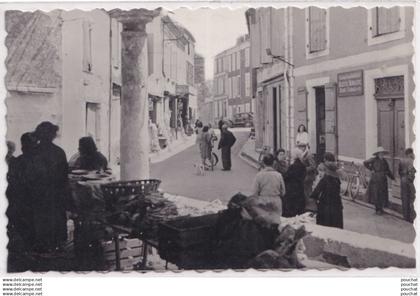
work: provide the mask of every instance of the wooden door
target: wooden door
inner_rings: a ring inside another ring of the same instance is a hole
[[[400,161],[404,154],[405,148],[405,123],[404,100],[400,98],[394,99],[378,100],[378,145],[384,147],[384,149],[390,152],[386,157],[393,173],[396,178],[396,182],[392,182],[392,195],[400,198],[398,167]]]
[[[278,143],[278,131],[277,127],[278,123],[277,118],[278,101],[277,96],[278,98],[277,91],[277,87],[272,87],[272,99],[273,107],[272,111],[273,115],[273,147],[274,151],[277,151],[278,147],[277,145]]]
[[[387,100],[378,100],[378,145],[383,147],[391,153],[388,155],[394,174],[397,174],[399,160],[403,157],[405,148],[405,124],[404,99],[389,99]]]
[[[318,162],[322,162],[326,149],[326,144],[325,113],[325,91],[324,87],[315,87],[316,107],[316,156]]]

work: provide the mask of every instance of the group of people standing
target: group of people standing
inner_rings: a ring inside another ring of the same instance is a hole
[[[198,146],[200,153],[202,163],[205,168],[208,168],[208,161],[213,161],[212,158],[213,157],[212,153],[215,143],[218,139],[216,133],[211,124],[205,125],[198,119],[195,124],[196,142]],[[222,161],[223,171],[230,171],[232,166],[231,157],[231,148],[236,143],[236,139],[232,132],[228,130],[228,126],[223,120],[219,121],[220,139],[218,145],[218,150],[221,150],[221,155]]]
[[[46,121],[39,124],[33,132],[24,133],[21,137],[21,146],[22,154],[17,157],[13,156],[15,144],[8,142],[9,151],[6,157],[8,168],[8,185],[6,193],[9,203],[7,214],[9,221],[8,225],[9,245],[10,254],[21,254],[25,252],[34,252],[42,254],[50,254],[61,250],[67,239],[67,210],[71,209],[71,202],[68,175],[72,169],[95,170],[106,169],[108,165],[105,157],[98,151],[94,141],[91,137],[84,137],[79,140],[79,152],[74,155],[68,163],[64,150],[52,142],[57,136],[60,127]]]
[[[343,211],[340,193],[340,179],[337,172],[338,165],[334,155],[330,153],[326,153],[323,161],[318,167],[310,150],[306,129],[302,124],[298,129],[298,134],[296,138],[296,146],[291,152],[290,164],[286,157],[286,150],[280,149],[273,154],[269,153],[263,156],[263,164],[264,168],[258,173],[254,181],[254,186],[253,195],[262,198],[267,198],[276,203],[283,217],[292,217],[308,212],[317,212],[317,224],[339,228],[343,228]],[[314,183],[321,172],[322,176],[314,189]]]
[[[284,149],[280,149],[273,154],[266,154],[263,158],[263,168],[257,175],[254,182],[254,190],[253,195],[263,198],[270,198],[277,203],[281,203],[281,216],[286,217],[292,217],[308,212],[316,212],[317,224],[339,228],[343,228],[343,206],[341,198],[341,172],[336,158],[334,154],[326,152],[321,163],[317,164],[310,150],[308,140],[309,138],[305,126],[301,125],[298,129],[295,148],[291,152],[290,166],[286,158],[286,153]],[[384,214],[384,207],[388,207],[388,183],[387,178],[394,180],[394,176],[384,156],[388,153],[383,147],[379,147],[373,154],[373,157],[365,161],[363,166],[371,172],[367,193],[369,202],[375,205],[377,215]],[[412,223],[415,217],[414,208],[415,191],[414,184],[415,173],[413,148],[408,148],[405,152],[405,157],[400,160],[398,170],[400,179],[402,206],[404,219]]]

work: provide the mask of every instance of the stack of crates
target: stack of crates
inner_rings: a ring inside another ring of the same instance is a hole
[[[135,265],[139,264],[142,260],[143,244],[141,240],[134,238],[120,237],[119,238],[119,242],[120,258],[119,262],[120,266],[120,270],[133,270]],[[113,271],[117,270],[117,256],[115,247],[116,245],[114,240],[106,241],[102,245],[104,252],[104,257],[106,264],[108,268],[106,269]]]

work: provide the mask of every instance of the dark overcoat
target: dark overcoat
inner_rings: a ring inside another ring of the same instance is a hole
[[[286,189],[286,193],[283,199],[283,217],[293,217],[300,214],[304,213],[305,206],[304,182],[306,174],[306,168],[304,164],[297,158],[293,163],[288,169],[284,176],[284,178]]]
[[[332,227],[343,228],[343,209],[342,202],[340,194],[340,178],[326,174],[319,182],[312,193],[310,198],[317,200],[318,207],[318,211],[316,220],[318,225],[328,226]]]

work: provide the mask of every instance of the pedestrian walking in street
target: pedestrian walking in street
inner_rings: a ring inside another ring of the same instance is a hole
[[[296,146],[304,145],[309,147],[309,136],[306,128],[305,125],[301,124],[300,126],[299,124],[298,131],[296,137]]]
[[[306,169],[306,175],[304,181],[305,204],[305,210],[312,212],[316,211],[316,205],[312,199],[309,198],[312,192],[314,184],[318,174],[316,162],[308,146],[304,144],[300,144],[298,147],[303,151],[302,162]]]
[[[225,123],[222,127],[222,131],[220,140],[218,146],[219,151],[221,149],[222,158],[223,170],[227,171],[231,170],[231,148],[234,144],[236,141],[236,139],[232,132],[229,131],[227,126]]]
[[[83,137],[79,139],[79,149],[78,147],[79,152],[72,156],[69,162],[69,168],[72,170],[80,169],[83,170],[107,170],[108,164],[106,157],[102,153],[98,151],[97,147],[92,137]]]
[[[415,190],[414,182],[416,170],[414,167],[414,153],[412,148],[406,148],[404,158],[400,160],[399,166],[400,186],[401,190],[402,208],[403,216],[405,220],[412,223],[414,220],[416,215],[414,210]]]
[[[288,163],[286,159],[286,151],[282,148],[275,153],[276,159],[275,157],[273,168],[284,176],[284,175],[287,171],[288,167]]]
[[[324,175],[315,188],[310,197],[317,202],[317,215],[316,220],[318,225],[340,228],[343,229],[343,209],[340,191],[340,186],[341,182],[338,173],[338,166],[335,157],[332,153],[326,152],[324,158],[324,162],[320,164]]]
[[[67,239],[66,210],[66,203],[69,196],[68,177],[68,166],[66,156],[64,151],[52,142],[56,138],[59,127],[49,122],[43,122],[36,127],[35,135],[39,142],[36,153],[37,159],[34,175],[36,185],[33,189],[33,206],[36,249],[41,252],[49,252],[59,250],[62,245]]]
[[[305,165],[301,162],[302,156],[302,152],[299,148],[295,148],[292,152],[292,163],[284,176],[284,180],[286,188],[286,193],[283,199],[283,217],[293,217],[304,213],[305,207],[304,181],[306,174],[306,170]]]
[[[207,165],[206,161],[211,159],[212,141],[212,137],[210,133],[209,134],[209,130],[208,126],[204,126],[202,130],[202,133],[200,139],[200,153],[202,161],[202,163],[207,169]]]
[[[263,157],[264,169],[258,172],[255,178],[253,185],[253,197],[258,199],[254,202],[261,208],[266,209],[263,216],[267,216],[278,215],[278,219],[281,217],[282,207],[282,199],[286,192],[283,178],[281,174],[273,168],[274,160],[274,156],[270,154]],[[277,219],[275,217],[272,219],[266,218],[267,221],[274,221]]]
[[[395,179],[393,174],[390,169],[388,163],[384,158],[385,153],[389,153],[382,147],[378,147],[375,153],[373,153],[374,157],[373,157],[368,160],[364,161],[364,166],[372,172],[368,187],[368,192],[369,202],[375,204],[376,214],[381,215],[384,213],[383,208],[388,206],[389,201],[388,190],[388,184],[387,177],[393,180]]]

